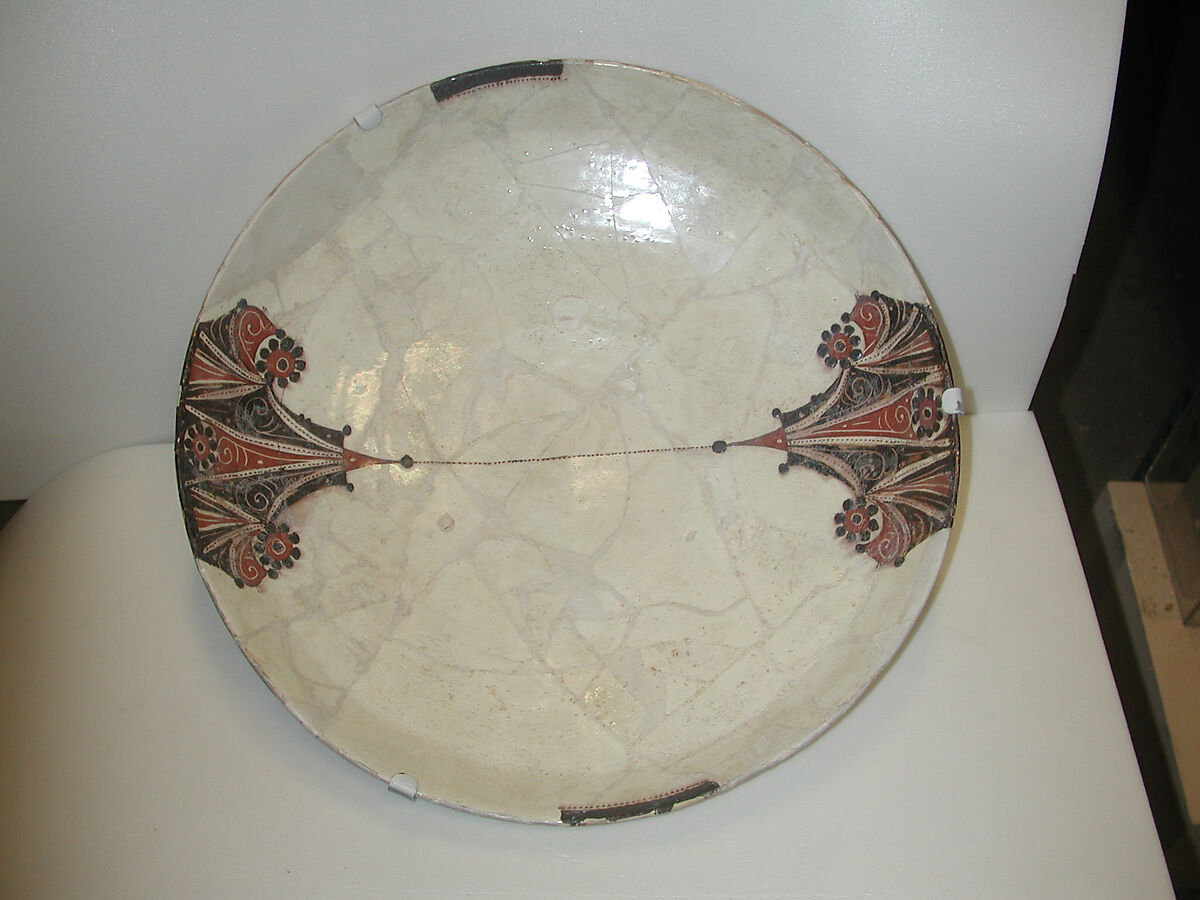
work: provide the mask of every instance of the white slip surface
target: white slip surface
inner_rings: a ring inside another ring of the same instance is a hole
[[[1170,885],[1060,497],[1031,413],[977,415],[965,421],[964,489],[944,575],[914,635],[879,683],[842,721],[802,753],[726,795],[662,817],[571,830],[491,821],[399,797],[310,737],[260,682],[225,630],[191,562],[178,504],[168,444],[114,451],[76,466],[38,491],[0,535],[0,849],[0,893],[15,896],[394,896],[401,895],[718,897],[1170,897]]]

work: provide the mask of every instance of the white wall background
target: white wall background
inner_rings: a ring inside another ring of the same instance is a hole
[[[756,105],[808,139],[866,192],[905,245],[933,294],[975,412],[1025,410],[1059,320],[1090,214],[1107,131],[1124,11],[1124,0],[810,0],[659,2],[613,0],[434,3],[357,0],[291,2],[0,0],[0,498],[22,497],[72,463],[110,448],[171,439],[179,371],[195,314],[226,251],[262,199],[297,162],[362,108],[457,71],[518,59],[566,56],[634,62],[698,79]]]

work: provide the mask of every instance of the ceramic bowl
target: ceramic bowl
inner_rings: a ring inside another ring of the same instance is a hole
[[[730,96],[685,79],[629,65],[542,60],[478,70],[411,91],[343,129],[300,164],[267,199],[231,249],[205,300],[187,353],[176,426],[178,474],[186,525],[203,578],[234,639],[273,691],[312,734],[401,793],[504,819],[572,824],[609,821],[669,810],[728,789],[790,755],[841,717],[887,665],[914,624],[939,570],[955,508],[959,430],[943,399],[953,380],[925,289],[900,245],[868,202],[831,163],[786,128]]]

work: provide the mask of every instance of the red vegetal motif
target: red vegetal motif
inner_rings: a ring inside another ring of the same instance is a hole
[[[247,369],[255,369],[255,353],[264,340],[278,330],[262,309],[247,305],[242,301],[238,306],[230,326],[232,333],[230,342],[235,350],[239,361]]]
[[[251,545],[251,540],[248,536],[230,546],[228,570],[239,586],[258,586],[267,575],[270,570],[260,563]]]

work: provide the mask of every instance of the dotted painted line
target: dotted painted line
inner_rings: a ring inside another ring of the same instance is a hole
[[[575,459],[616,457],[655,453],[707,450],[713,449],[711,445],[696,445],[692,446],[644,449],[570,454],[542,457],[517,458],[498,460],[416,460],[407,454],[398,461],[405,469],[420,465],[494,466],[499,465],[557,461]]]

